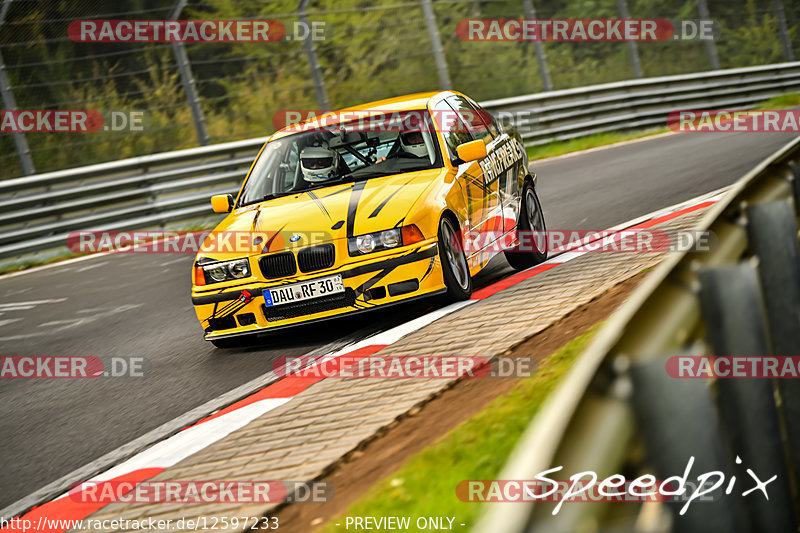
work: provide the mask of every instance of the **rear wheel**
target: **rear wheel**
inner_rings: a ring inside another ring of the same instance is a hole
[[[533,238],[524,239],[525,244],[522,249],[518,247],[505,252],[505,256],[509,264],[516,270],[524,270],[546,260],[547,256],[547,248],[546,227],[541,205],[531,182],[526,180],[523,192],[519,220],[517,226],[518,232],[534,232]]]
[[[442,267],[444,282],[447,288],[446,298],[453,300],[464,300],[469,298],[472,292],[472,281],[463,248],[461,235],[457,225],[449,216],[443,216],[440,222],[438,233],[438,242],[439,254]]]

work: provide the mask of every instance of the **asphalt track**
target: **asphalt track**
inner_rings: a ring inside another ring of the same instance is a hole
[[[276,356],[322,353],[413,318],[426,310],[427,304],[409,305],[395,311],[371,313],[368,319],[342,319],[321,327],[292,329],[260,347],[244,350],[218,350],[204,341],[189,300],[190,256],[120,254],[60,265],[0,280],[0,355],[66,355],[142,357],[149,361],[145,377],[83,380],[0,380],[0,400],[3,406],[0,449],[4,470],[0,483],[0,509],[7,506],[43,486],[200,405],[268,372]],[[549,229],[603,229],[732,183],[761,160],[792,139],[792,134],[696,134],[671,135],[533,165],[539,176],[539,191]],[[476,281],[479,287],[512,272],[500,257]]]

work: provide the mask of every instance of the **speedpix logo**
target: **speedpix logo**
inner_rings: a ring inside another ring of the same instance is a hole
[[[502,146],[496,149],[479,162],[479,164],[483,172],[485,183],[490,183],[522,158],[524,151],[524,147],[515,139],[513,139]]]

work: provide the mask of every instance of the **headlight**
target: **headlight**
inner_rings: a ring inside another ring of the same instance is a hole
[[[205,284],[216,283],[236,279],[247,278],[250,274],[249,262],[248,259],[239,259],[233,261],[219,262],[203,265],[198,265],[197,268],[202,270]],[[198,280],[199,276],[196,276],[196,285]]]
[[[249,265],[247,260],[242,260],[238,261],[232,262],[228,268],[229,271],[232,276],[237,279],[242,278],[249,276]]]
[[[402,227],[358,236],[348,239],[348,251],[350,256],[356,256],[394,248],[423,240],[422,234],[415,225]]]
[[[228,279],[229,273],[227,268],[223,265],[212,265],[214,266],[205,267],[204,271],[207,277],[216,282],[220,282],[224,281]]]
[[[396,228],[388,230],[362,235],[348,239],[348,251],[351,256],[355,256],[388,249],[402,245],[402,236],[400,228]]]
[[[402,243],[402,238],[400,230],[389,230],[381,233],[382,244],[386,248],[391,248],[396,247]]]
[[[375,250],[376,244],[376,240],[372,234],[365,235],[356,237],[356,249],[361,253],[369,253]]]

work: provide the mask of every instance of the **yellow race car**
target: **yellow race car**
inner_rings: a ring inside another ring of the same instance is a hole
[[[504,253],[513,267],[521,270],[546,259],[546,246],[521,246],[522,232],[545,232],[544,219],[520,135],[499,123],[470,98],[453,91],[409,95],[367,104],[286,126],[268,139],[251,167],[237,197],[221,194],[210,199],[214,212],[229,214],[204,241],[194,263],[192,302],[207,339],[219,348],[237,346],[261,333],[440,294],[449,299],[468,299],[472,292],[472,278],[495,254]]]

